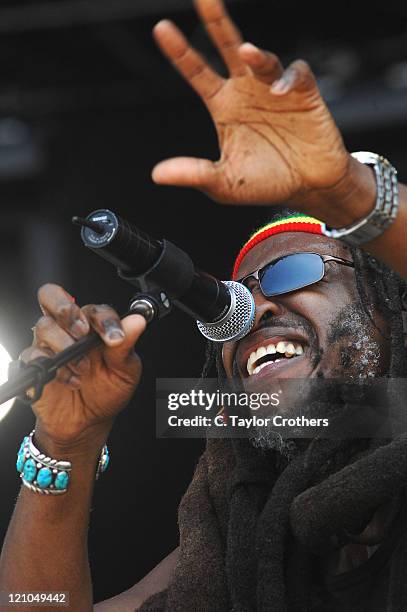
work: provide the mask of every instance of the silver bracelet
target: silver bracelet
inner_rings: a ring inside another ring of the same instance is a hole
[[[16,466],[24,485],[32,491],[45,495],[60,495],[67,491],[70,479],[70,473],[72,469],[72,465],[70,461],[57,460],[47,456],[37,449],[33,442],[33,438],[35,431],[34,429],[29,435],[25,437],[18,452]],[[99,475],[105,471],[109,462],[109,454],[107,446],[104,445],[99,459],[95,477],[98,479]]]
[[[377,188],[377,194],[375,207],[366,217],[346,227],[338,229],[326,229],[324,233],[328,237],[339,239],[350,246],[357,247],[372,240],[383,233],[393,222],[397,216],[399,204],[397,172],[387,159],[379,155],[369,152],[361,151],[350,154],[360,162],[367,165],[372,166],[375,173]]]

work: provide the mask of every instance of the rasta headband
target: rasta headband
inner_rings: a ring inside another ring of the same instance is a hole
[[[317,219],[309,216],[298,214],[294,214],[269,223],[257,230],[244,245],[240,251],[235,261],[232,275],[232,279],[236,280],[238,270],[242,260],[251,249],[259,243],[273,235],[285,232],[305,232],[314,234],[325,235],[325,224]]]

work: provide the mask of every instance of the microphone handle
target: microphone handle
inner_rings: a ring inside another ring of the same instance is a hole
[[[108,209],[99,209],[89,214],[86,218],[74,217],[73,222],[81,227],[81,235],[84,245],[117,268],[119,276],[129,283],[137,286],[141,277],[161,288],[174,303],[179,308],[195,319],[211,324],[223,319],[231,304],[231,295],[226,285],[209,274],[196,269],[188,254],[166,240],[157,240]]]
[[[123,276],[135,277],[143,274],[151,268],[159,259],[163,249],[162,243],[158,240],[153,238],[126,220],[107,209],[99,209],[89,214],[85,219],[76,216],[72,220],[74,224],[81,226],[81,237],[84,245],[92,250],[117,268]]]

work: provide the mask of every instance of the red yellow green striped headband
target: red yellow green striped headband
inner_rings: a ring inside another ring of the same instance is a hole
[[[240,251],[234,263],[232,278],[234,280],[238,277],[237,273],[242,260],[252,248],[270,236],[285,232],[305,232],[315,234],[325,235],[326,227],[324,223],[315,218],[309,216],[297,214],[285,217],[284,218],[267,224],[256,231],[245,244]]]

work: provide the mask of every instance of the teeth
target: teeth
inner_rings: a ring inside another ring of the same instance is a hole
[[[255,351],[251,353],[247,363],[247,368],[249,375],[252,375],[253,373],[253,365],[257,358],[256,356],[257,352]]]
[[[286,343],[284,341],[280,341],[277,345],[276,348],[277,352],[284,354],[286,350]]]
[[[266,362],[262,364],[261,364],[255,368],[253,373],[256,374],[264,367],[270,364],[268,363],[270,362]]]
[[[303,346],[299,343],[294,343],[283,341],[279,341],[277,345],[273,344],[259,347],[257,350],[252,352],[249,357],[247,363],[247,370],[249,375],[257,374],[262,368],[270,363],[266,362],[254,367],[255,363],[260,359],[266,355],[279,353],[287,358],[291,358],[295,355],[301,355],[304,351]],[[272,362],[275,364],[282,360],[279,358]]]
[[[257,350],[256,355],[256,360],[259,359],[267,354],[267,351],[265,347],[261,347]]]

